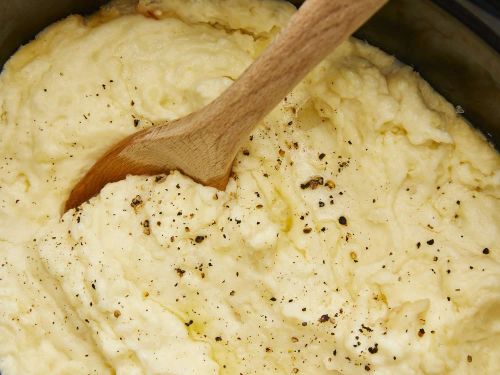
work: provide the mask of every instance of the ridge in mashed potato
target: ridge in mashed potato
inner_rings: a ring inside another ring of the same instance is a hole
[[[414,71],[377,49],[355,39],[348,40],[314,70],[256,128],[235,160],[233,175],[225,192],[197,184],[178,172],[154,177],[134,176],[106,186],[98,196],[61,217],[62,208],[72,186],[105,150],[118,140],[157,121],[180,118],[204,106],[226,89],[265,48],[295,10],[288,2],[247,0],[223,1],[140,0],[138,5],[127,1],[114,2],[89,18],[72,16],[49,27],[10,59],[0,76],[0,371],[4,374],[367,374],[500,374],[500,248],[500,156]]]

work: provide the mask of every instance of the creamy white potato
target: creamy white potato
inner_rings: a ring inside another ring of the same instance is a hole
[[[104,151],[121,138],[158,121],[177,119],[207,104],[231,84],[258,55],[294,12],[292,5],[278,1],[193,1],[141,1],[137,8],[121,1],[87,20],[74,15],[50,27],[11,57],[0,77],[0,371],[4,374],[365,374],[500,374],[500,156],[431,87],[409,68],[375,48],[354,39],[347,42],[320,65],[256,128],[234,164],[234,175],[224,193],[198,184],[176,172],[166,176],[129,178],[105,187],[99,196],[61,217],[63,204],[72,186]]]

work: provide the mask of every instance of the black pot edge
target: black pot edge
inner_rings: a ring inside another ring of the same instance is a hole
[[[438,6],[452,15],[498,52],[500,53],[500,30],[495,30],[486,24],[476,15],[458,3],[450,0],[431,0]],[[483,1],[473,1],[473,4],[496,18],[500,19],[500,6],[497,10],[494,4]]]

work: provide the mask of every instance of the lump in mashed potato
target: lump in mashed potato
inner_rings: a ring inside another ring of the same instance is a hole
[[[87,20],[74,15],[48,28],[10,59],[0,77],[0,371],[4,374],[72,373],[99,374],[351,374],[371,372],[379,374],[499,374],[500,304],[500,156],[456,114],[453,107],[431,89],[415,72],[377,49],[354,39],[343,44],[299,84],[255,130],[234,163],[234,174],[225,192],[199,185],[177,172],[155,177],[133,176],[105,187],[99,196],[59,218],[70,188],[105,150],[118,140],[157,121],[180,118],[212,101],[244,71],[289,19],[294,7],[282,1],[140,1],[137,8],[124,1],[112,4]]]

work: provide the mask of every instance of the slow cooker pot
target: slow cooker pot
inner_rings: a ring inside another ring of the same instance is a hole
[[[500,144],[500,40],[498,26],[494,23],[500,19],[500,7],[497,2],[486,0],[391,0],[380,12],[357,32],[356,36],[365,40],[391,54],[415,68],[434,88],[448,99],[476,127],[498,148]],[[107,1],[105,0],[46,0],[42,2],[29,0],[0,0],[0,67],[22,44],[27,42],[47,25],[72,13],[89,14]],[[292,0],[296,5],[300,5],[301,0]]]
[[[495,1],[439,0],[391,0],[380,12],[357,32],[356,36],[396,56],[402,61],[414,67],[429,83],[449,100],[475,126],[498,148],[500,144],[500,40],[497,26],[500,19],[500,6]],[[10,56],[23,44],[27,42],[47,25],[72,13],[89,14],[107,1],[103,0],[47,0],[43,1],[21,0],[0,0],[0,69]],[[477,17],[478,12],[487,18]],[[292,1],[298,6],[302,1]]]

